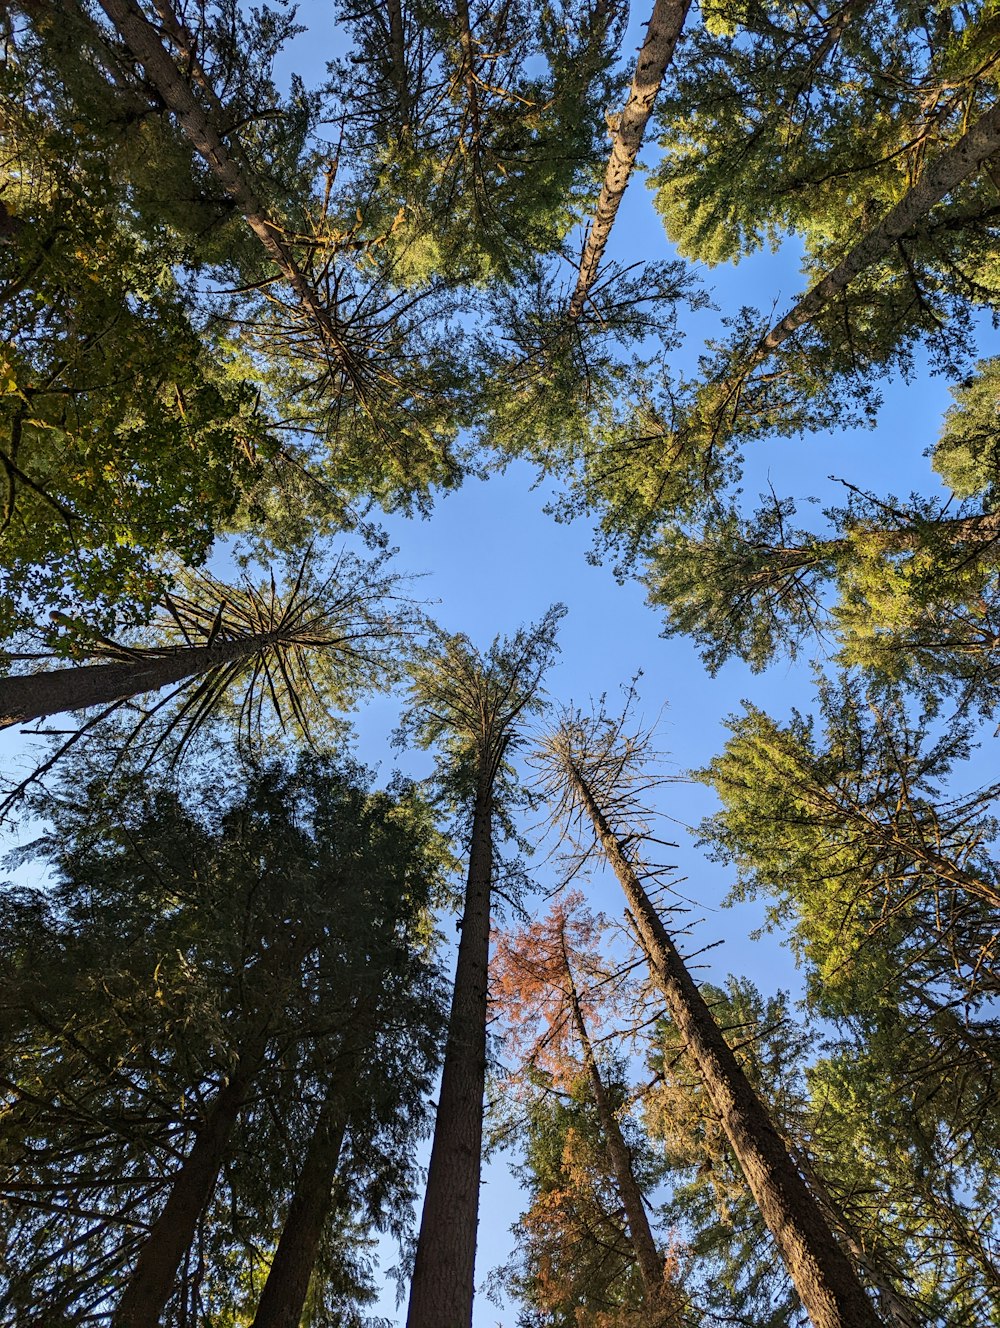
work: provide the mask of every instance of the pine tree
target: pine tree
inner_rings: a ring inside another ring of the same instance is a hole
[[[496,639],[484,657],[477,654],[466,637],[439,634],[434,644],[423,651],[413,669],[409,730],[425,747],[437,743],[441,749],[438,779],[442,794],[459,815],[469,843],[469,861],[442,1081],[409,1301],[407,1328],[467,1328],[472,1319],[486,1067],[487,995],[495,823],[505,824],[504,798],[511,794],[512,774],[508,757],[519,740],[519,722],[540,704],[539,686],[555,650],[555,629],[564,609],[554,606],[538,625],[506,640]]]

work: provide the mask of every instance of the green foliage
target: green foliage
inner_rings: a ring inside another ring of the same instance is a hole
[[[41,40],[26,32],[2,71],[9,140],[2,200],[16,240],[0,249],[0,279],[4,294],[0,359],[0,466],[3,470],[0,552],[6,573],[0,592],[0,635],[43,620],[49,611],[89,612],[102,631],[144,620],[167,581],[166,558],[197,565],[275,449],[271,425],[252,383],[194,312],[178,266],[185,251],[165,239],[164,218],[144,212],[119,172],[130,171],[134,156],[146,159],[151,145],[119,143],[131,123],[122,107],[105,106],[92,72],[75,100],[68,72],[48,66],[50,40],[67,59],[85,60],[91,50],[75,19],[65,30],[40,17]],[[69,50],[73,40],[84,40],[83,52]]]
[[[217,1090],[240,1062],[256,1068],[255,1083],[167,1319],[174,1324],[210,1305],[219,1322],[256,1289],[338,1052],[364,1028],[364,1066],[352,1084],[352,1127],[342,1180],[344,1204],[331,1232],[386,1224],[400,1233],[414,1183],[413,1145],[425,1122],[424,1097],[436,1064],[442,1007],[427,909],[440,887],[443,845],[413,789],[370,793],[362,771],[304,757],[293,768],[264,768],[226,797],[210,782],[177,794],[128,779],[103,790],[64,787],[52,835],[28,850],[52,855],[55,880],[50,896],[8,890],[2,972],[6,1077],[2,1140],[7,1281],[0,1303],[4,1323],[76,1321],[114,1295],[148,1224]],[[226,1267],[242,1270],[228,1286],[219,1279]],[[40,952],[52,960],[45,972],[32,967]]]
[[[796,713],[782,726],[752,705],[731,721],[732,739],[700,777],[714,786],[724,809],[704,824],[705,835],[720,854],[738,865],[741,894],[776,893],[780,908],[796,918],[796,945],[817,973],[815,999],[833,1010],[841,984],[857,982],[869,954],[873,956],[872,983],[880,982],[884,940],[923,947],[924,961],[941,966],[935,981],[977,982],[978,965],[989,960],[989,913],[1000,897],[991,849],[998,828],[990,810],[992,789],[944,797],[941,783],[970,752],[971,725],[956,721],[936,736],[927,717],[910,717],[903,698],[889,689],[866,688],[848,678],[838,687],[824,683],[819,698],[824,730],[819,738],[810,719]]]
[[[766,504],[748,517],[734,505],[714,505],[687,521],[664,522],[648,545],[646,579],[650,602],[666,612],[665,635],[692,635],[712,672],[734,655],[757,671],[769,665],[782,649],[793,659],[809,638],[836,642],[841,663],[861,666],[873,677],[909,685],[931,697],[958,691],[987,711],[996,703],[994,624],[997,614],[996,516],[975,501],[953,506],[912,494],[906,502],[855,492],[849,505],[825,510],[829,531],[817,533],[792,526],[793,501],[762,494]]]
[[[666,1019],[660,1021],[650,1045],[650,1066],[656,1078],[643,1103],[643,1124],[651,1142],[660,1152],[669,1187],[663,1218],[689,1246],[693,1280],[706,1313],[724,1323],[765,1325],[769,1328],[788,1328],[808,1323],[777,1251],[677,1029]],[[800,1062],[809,1047],[809,1038],[791,1019],[786,995],[766,998],[748,981],[729,977],[725,989],[703,984],[700,990],[747,1076],[776,1120],[794,1119],[800,1110],[803,1082]]]
[[[732,259],[795,234],[806,244],[805,271],[812,282],[919,179],[929,162],[954,141],[994,99],[996,12],[991,0],[959,12],[947,7],[929,18],[910,6],[880,2],[829,5],[822,10],[770,3],[715,6],[702,29],[691,26],[657,108],[665,157],[649,179],[669,234],[686,254],[713,263]],[[853,290],[823,339],[837,353],[848,309],[853,355],[868,341],[875,361],[915,333],[943,333],[942,318],[969,300],[991,303],[997,298],[995,187],[986,173],[954,191],[872,276]]]
[[[782,647],[794,658],[802,638],[814,633],[826,620],[821,598],[822,582],[836,570],[837,540],[824,540],[788,525],[795,508],[789,500],[775,500],[747,520],[733,507],[712,509],[697,528],[666,524],[659,528],[644,577],[649,589],[649,603],[666,613],[665,635],[689,634],[700,646],[705,663],[713,673],[734,654],[747,662],[756,673],[768,665]]]
[[[526,1328],[605,1328],[631,1322],[629,1314],[643,1308],[643,1291],[587,1075],[582,1072],[565,1092],[553,1092],[547,1076],[537,1075],[536,1090],[527,1101],[522,1124],[524,1160],[514,1171],[530,1196],[530,1205],[514,1227],[515,1252],[496,1280],[525,1303],[520,1322]],[[659,1168],[634,1125],[623,1119],[639,1184],[648,1190],[655,1182]],[[622,1064],[602,1058],[601,1072],[616,1112],[626,1112],[628,1089]]]
[[[464,819],[471,815],[477,795],[485,793],[494,798],[501,825],[510,826],[504,807],[514,795],[516,778],[508,756],[520,743],[519,727],[526,717],[544,707],[540,681],[556,654],[555,634],[565,607],[556,604],[535,627],[519,629],[510,639],[496,637],[484,656],[478,653],[464,634],[448,634],[434,627],[431,643],[417,651],[410,666],[409,707],[403,720],[399,740],[411,739],[422,748],[437,747],[439,755],[434,782],[441,803]]]
[[[816,1043],[820,1027],[798,1024],[783,997],[766,999],[747,981],[730,979],[725,991],[708,989],[714,1012],[756,1088],[765,1099],[802,1172],[888,1322],[903,1325],[934,1323],[958,1328],[995,1321],[996,1270],[991,1266],[998,1157],[982,1105],[996,1071],[996,1021],[963,1030],[967,1041],[943,1034],[941,1016],[929,1024],[902,1016],[890,998],[859,1017],[851,1014],[836,1034]],[[662,1142],[671,1179],[666,1214],[690,1237],[709,1303],[723,1322],[783,1325],[806,1322],[776,1264],[769,1237],[688,1063],[676,1031],[666,1024],[652,1043],[652,1065],[661,1077],[646,1101],[645,1122],[652,1138]]]
[[[409,288],[440,278],[451,284],[478,286],[520,278],[538,254],[555,250],[591,201],[601,161],[601,116],[610,93],[608,70],[621,24],[614,6],[595,11],[574,1],[538,8],[523,3],[449,8],[432,3],[410,6],[389,4],[387,17],[346,7],[342,16],[356,46],[351,56],[334,66],[334,92],[342,107],[346,139],[361,159],[359,192],[372,198],[364,219],[367,232],[377,238],[394,280]]]
[[[955,403],[946,413],[940,437],[931,450],[932,463],[936,471],[960,499],[981,497],[987,509],[995,510],[1000,496],[997,445],[1000,434],[1000,359],[989,359],[980,363],[975,374],[964,380],[960,386],[953,389]]]
[[[677,340],[677,306],[683,303],[700,308],[705,299],[681,264],[648,263],[623,270],[611,264],[593,289],[581,317],[571,322],[566,315],[572,287],[539,264],[511,290],[503,289],[492,298],[490,324],[476,337],[482,438],[501,457],[525,456],[547,472],[573,471],[584,463],[597,423],[610,415],[616,398],[628,397],[640,366],[631,363],[635,347],[652,338],[669,343]]]

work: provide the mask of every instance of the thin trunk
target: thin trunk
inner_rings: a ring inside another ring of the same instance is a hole
[[[1000,105],[999,101],[989,110],[955,143],[932,160],[919,179],[877,225],[861,237],[848,252],[762,339],[746,367],[751,369],[766,360],[787,339],[812,320],[830,303],[845,291],[851,280],[876,263],[915,228],[931,208],[977,171],[989,158],[1000,151]]]
[[[349,1112],[345,1081],[353,1077],[353,1057],[348,1070],[339,1067],[336,1079],[329,1088],[308,1148],[255,1316],[252,1328],[299,1328],[324,1227],[333,1203],[333,1185],[348,1123]]]
[[[389,39],[389,54],[392,73],[392,79],[396,92],[400,135],[405,135],[410,126],[410,100],[405,53],[405,29],[402,0],[387,0]]]
[[[579,319],[595,279],[622,199],[629,181],[658,92],[688,11],[690,0],[656,0],[641,49],[628,99],[613,134],[613,143],[594,217],[586,238],[577,284],[569,304],[568,317],[572,323]]]
[[[623,889],[651,967],[669,1013],[694,1058],[710,1098],[764,1220],[774,1236],[794,1286],[815,1328],[880,1328],[878,1318],[847,1257],[837,1243],[817,1203],[791,1159],[764,1106],[737,1061],[651,903],[616,836],[576,765],[566,762],[566,775],[593,823],[598,840]]]
[[[474,811],[468,878],[440,1094],[409,1301],[407,1328],[469,1328],[472,1318],[486,1064],[486,1029],[492,863],[492,800],[488,780],[480,780]]]
[[[177,1273],[185,1253],[193,1241],[200,1216],[214,1189],[233,1129],[259,1067],[263,1049],[259,1044],[243,1057],[227,1084],[216,1097],[191,1150],[174,1178],[166,1204],[152,1226],[141,1248],[135,1268],[111,1320],[111,1328],[157,1328],[164,1308],[174,1289]]]
[[[133,696],[161,689],[183,680],[250,657],[274,642],[268,633],[202,646],[181,646],[137,653],[135,658],[120,662],[93,664],[0,678],[0,729],[55,714],[123,701]]]
[[[625,1212],[631,1242],[634,1250],[646,1300],[652,1305],[658,1302],[664,1287],[663,1262],[657,1251],[641,1192],[633,1173],[630,1153],[608,1098],[593,1051],[576,990],[569,962],[564,950],[566,972],[570,985],[570,1002],[573,1021],[583,1051],[584,1061],[591,1084],[608,1157],[612,1166],[620,1199]]]
[[[898,1293],[884,1272],[878,1259],[867,1252],[862,1234],[837,1206],[825,1183],[806,1154],[789,1141],[789,1150],[801,1172],[826,1212],[831,1223],[840,1233],[846,1247],[858,1269],[864,1272],[877,1294],[880,1308],[893,1328],[925,1328],[925,1320],[916,1318],[916,1312],[908,1301]]]
[[[297,262],[279,227],[267,214],[251,172],[237,162],[221,136],[220,130],[202,109],[155,30],[134,0],[100,0],[101,6],[167,106],[176,117],[188,139],[239,208],[267,254],[291,286],[302,308],[316,325],[324,343],[341,372],[361,394],[357,365],[347,344],[348,330],[332,313]]]
[[[481,146],[482,134],[478,78],[477,73],[475,43],[472,33],[468,0],[456,0],[456,18],[458,23],[460,47],[462,55],[461,74],[466,93],[471,134],[471,159],[474,179],[473,202],[477,217],[480,213],[481,202],[485,201],[485,182],[483,170]],[[478,198],[480,189],[483,193],[483,199]]]

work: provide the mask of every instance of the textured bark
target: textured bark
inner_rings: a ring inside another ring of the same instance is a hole
[[[622,887],[669,1014],[695,1060],[707,1092],[763,1218],[774,1237],[797,1292],[815,1328],[879,1328],[880,1321],[844,1251],[840,1248],[816,1201],[793,1162],[768,1113],[733,1054],[629,862],[625,852],[577,767],[569,763],[565,772],[594,826],[599,842]]]
[[[166,106],[176,117],[188,139],[239,208],[267,254],[291,286],[302,308],[316,325],[327,350],[344,375],[358,388],[357,369],[347,344],[347,329],[333,315],[297,262],[278,225],[269,218],[250,170],[238,163],[222,138],[220,129],[199,104],[155,30],[134,0],[99,0],[102,8],[142,67]]]
[[[593,1051],[567,957],[566,971],[570,986],[570,1001],[573,1020],[581,1045],[608,1156],[612,1166],[620,1199],[625,1212],[630,1238],[635,1254],[646,1299],[652,1304],[659,1300],[664,1286],[663,1261],[658,1254],[648,1219],[642,1194],[632,1170],[631,1155],[609,1101]]]
[[[908,235],[931,209],[1000,150],[1000,106],[1000,101],[988,111],[954,144],[931,161],[918,181],[875,227],[862,236],[838,264],[819,281],[762,339],[748,366],[752,368],[765,360],[788,338],[814,318],[846,289],[851,280],[884,257],[901,239]]]
[[[492,863],[492,804],[488,777],[482,777],[476,798],[465,902],[440,1094],[409,1301],[407,1328],[469,1328],[472,1318],[486,1060],[486,1029]]]
[[[571,322],[579,319],[595,279],[622,199],[628,184],[658,92],[688,11],[690,0],[656,0],[641,49],[629,95],[613,135],[613,143],[593,221],[587,234],[577,283],[569,304],[568,315]]]
[[[333,1203],[333,1185],[347,1127],[349,1110],[342,1070],[326,1097],[303,1163],[253,1323],[252,1328],[299,1328],[324,1227]]]
[[[231,1134],[260,1064],[262,1049],[258,1046],[241,1059],[237,1069],[215,1099],[191,1150],[176,1175],[164,1208],[153,1224],[140,1252],[135,1268],[111,1320],[111,1328],[157,1328],[163,1310],[173,1291],[178,1268],[194,1237],[199,1218],[214,1189]]]
[[[137,658],[120,662],[93,664],[0,678],[0,729],[55,714],[123,701],[133,696],[161,689],[183,680],[249,657],[273,643],[269,634],[202,646],[187,646],[137,653]]]
[[[397,97],[400,133],[404,135],[410,126],[411,111],[405,52],[405,29],[402,0],[387,0],[387,6],[389,37],[389,52],[393,82]]]

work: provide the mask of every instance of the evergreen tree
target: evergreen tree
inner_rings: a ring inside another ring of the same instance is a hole
[[[793,502],[770,497],[766,506],[746,518],[734,507],[713,507],[698,524],[663,523],[650,547],[646,579],[652,604],[665,610],[667,634],[691,634],[713,671],[734,654],[761,670],[782,650],[794,657],[808,639],[840,646],[839,657],[885,679],[905,680],[930,692],[958,692],[987,709],[995,703],[998,516],[975,501],[953,506],[912,495],[906,502],[856,493],[848,506],[827,509],[832,532],[817,533],[795,528]]]
[[[519,723],[540,705],[539,683],[555,652],[555,630],[564,610],[556,605],[533,629],[520,631],[510,640],[495,639],[485,656],[479,656],[465,636],[440,633],[414,664],[408,729],[422,745],[439,744],[441,753],[437,779],[442,795],[457,814],[464,837],[468,835],[468,869],[441,1087],[408,1308],[408,1328],[468,1328],[472,1318],[485,1089],[489,956],[495,825],[509,824],[503,802],[513,794],[513,775],[508,756],[519,740]]]
[[[252,1295],[253,1248],[268,1250],[285,1205],[288,1222],[301,1212],[302,1159],[335,1106],[350,1129],[348,1188],[362,1226],[384,1222],[412,1191],[413,1148],[436,1051],[439,993],[427,952],[427,907],[441,877],[441,844],[413,793],[371,794],[356,770],[341,774],[329,761],[307,757],[293,770],[265,769],[229,802],[203,785],[197,814],[171,794],[121,785],[56,809],[56,830],[45,846],[56,851],[57,886],[51,903],[16,895],[4,947],[5,1042],[8,1047],[4,1141],[9,1277],[2,1310],[8,1322],[76,1321],[82,1313],[125,1325],[183,1321],[198,1308],[206,1272],[208,1294],[224,1300]],[[333,1167],[310,1179],[317,1193],[311,1244],[300,1248],[307,1283],[329,1217]],[[301,1312],[305,1287],[294,1288],[276,1260],[278,1291]],[[55,960],[46,974],[32,972],[29,944],[43,944]],[[245,1271],[227,1292],[215,1279],[226,1258]]]

